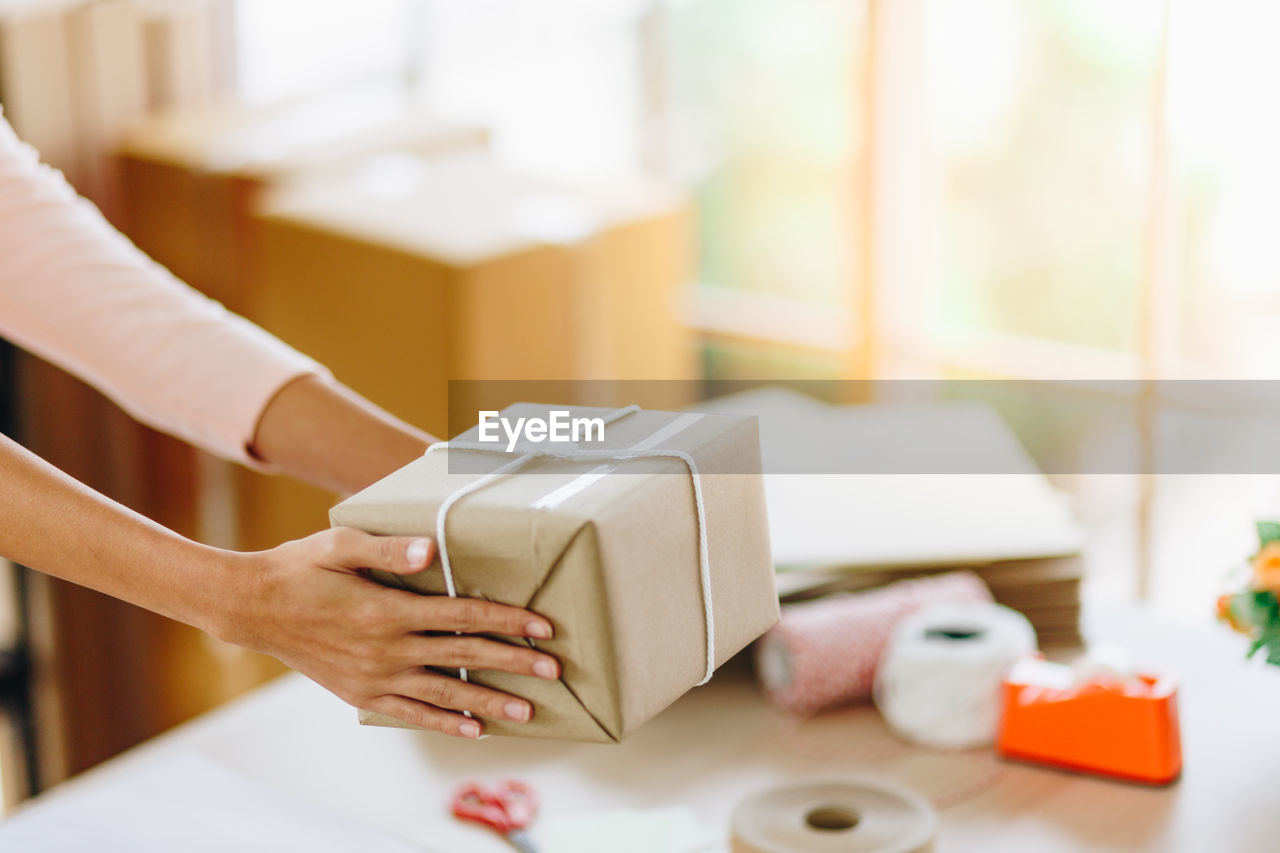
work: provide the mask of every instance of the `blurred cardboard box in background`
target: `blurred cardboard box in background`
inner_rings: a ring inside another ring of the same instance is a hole
[[[251,108],[228,105],[156,116],[133,126],[119,145],[117,161],[126,190],[120,224],[138,246],[180,278],[236,311],[244,311],[250,304],[245,295],[253,276],[255,237],[251,216],[264,190],[293,176],[333,169],[348,161],[380,151],[404,151],[426,156],[488,145],[489,133],[483,126],[434,119],[395,97],[372,99],[344,95],[299,101],[284,106]]]
[[[444,157],[374,156],[340,169],[283,184],[268,195],[259,218],[261,271],[247,315],[332,369],[339,379],[397,415],[444,437],[474,425],[480,400],[468,400],[465,391],[449,400],[449,379],[691,379],[697,374],[694,342],[679,315],[679,298],[693,275],[692,218],[684,196],[649,182],[613,187],[582,187],[537,179],[505,169],[482,152],[463,152]],[[248,547],[264,547],[315,529],[330,497],[275,478],[250,499],[259,502],[242,516],[242,539]],[[689,392],[691,383],[672,383],[673,391]]]

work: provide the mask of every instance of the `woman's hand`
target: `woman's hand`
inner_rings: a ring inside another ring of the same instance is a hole
[[[351,529],[333,529],[259,553],[236,553],[193,542],[88,489],[4,436],[0,438],[0,554],[33,568],[100,591],[202,629],[222,639],[274,655],[355,706],[392,715],[411,724],[472,738],[481,735],[481,723],[458,712],[469,711],[492,719],[529,720],[533,710],[527,701],[429,670],[430,666],[500,670],[553,680],[560,675],[557,660],[533,649],[472,635],[484,633],[544,639],[553,635],[549,621],[522,609],[479,600],[420,595],[386,587],[364,576],[363,568],[408,574],[427,569],[434,546],[429,539],[373,536]]]
[[[426,669],[438,667],[500,670],[547,679],[560,677],[556,659],[532,649],[471,635],[486,633],[541,639],[552,637],[552,626],[545,618],[519,608],[476,599],[425,596],[381,585],[362,574],[367,568],[409,575],[427,568],[435,549],[431,539],[373,536],[351,528],[335,528],[262,552],[237,555],[245,564],[237,574],[248,579],[217,633],[224,639],[276,657],[356,707],[388,714],[414,725],[464,737],[480,737],[482,725],[461,712],[525,723],[532,717],[532,706],[525,700]]]

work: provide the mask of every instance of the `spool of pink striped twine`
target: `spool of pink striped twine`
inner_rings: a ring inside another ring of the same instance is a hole
[[[755,652],[756,671],[768,699],[778,708],[796,714],[810,714],[870,696],[880,658],[898,621],[921,607],[939,602],[992,601],[990,591],[978,576],[964,570],[935,576],[899,581],[868,592],[840,595],[784,607],[781,621],[757,642]]]

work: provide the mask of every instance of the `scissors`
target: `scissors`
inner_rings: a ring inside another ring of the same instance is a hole
[[[488,826],[504,837],[507,842],[522,853],[538,853],[531,838],[524,830],[533,820],[539,805],[539,796],[533,788],[517,780],[506,780],[491,788],[475,782],[465,784],[455,792],[451,805],[453,815],[462,820],[480,823]]]

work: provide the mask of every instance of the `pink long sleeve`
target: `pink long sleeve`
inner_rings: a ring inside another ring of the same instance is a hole
[[[73,373],[105,393],[137,419],[229,459],[256,464],[247,450],[262,411],[280,387],[305,374],[328,375],[323,368],[256,326],[191,289],[148,258],[105,221],[94,206],[78,197],[58,172],[39,164],[36,152],[21,142],[0,114],[0,335]]]

